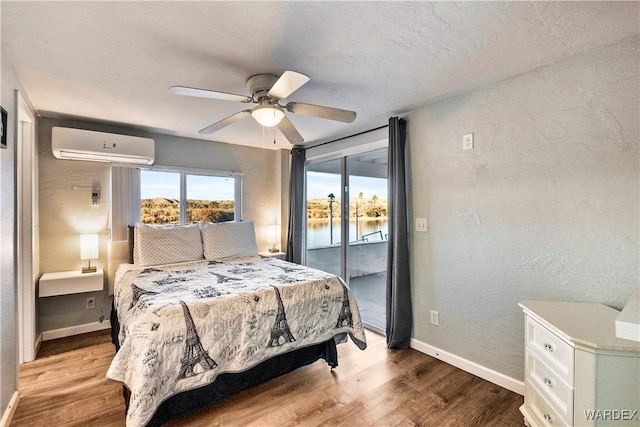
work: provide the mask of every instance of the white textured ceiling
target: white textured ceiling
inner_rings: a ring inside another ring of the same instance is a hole
[[[639,2],[163,2],[2,2],[0,7],[3,57],[7,53],[36,110],[42,115],[60,114],[118,123],[125,123],[169,134],[254,146],[290,147],[277,130],[277,144],[273,146],[274,129],[264,130],[251,119],[247,118],[205,138],[196,131],[245,108],[245,104],[172,95],[167,90],[174,84],[248,95],[245,82],[250,75],[294,70],[308,75],[312,79],[287,100],[345,108],[359,113],[355,122],[350,124],[287,114],[308,144],[320,142],[386,124],[389,116],[403,113],[439,99],[523,73],[572,55],[612,44],[640,33]]]

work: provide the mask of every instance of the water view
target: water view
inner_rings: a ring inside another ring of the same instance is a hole
[[[387,191],[387,149],[383,148],[319,162],[308,165],[306,173],[306,248],[304,262],[309,266],[341,276],[351,289],[357,301],[363,323],[368,327],[384,334],[386,321],[386,267],[388,232]],[[348,223],[348,237],[342,242],[341,232],[341,221]]]
[[[388,232],[388,223],[387,219],[368,219],[359,219],[357,226],[355,219],[351,220],[349,224],[349,239],[350,243],[361,242],[369,242],[387,240]],[[308,220],[307,225],[307,246],[311,248],[323,246],[339,245],[341,241],[340,219],[333,221],[333,231],[331,229],[329,220]]]

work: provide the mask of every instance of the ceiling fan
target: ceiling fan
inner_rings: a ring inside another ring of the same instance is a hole
[[[293,113],[349,123],[354,121],[357,114],[353,111],[297,102],[280,103],[311,79],[307,76],[294,71],[285,71],[280,77],[269,74],[259,74],[251,77],[246,81],[250,96],[240,95],[217,91],[180,86],[173,86],[168,90],[172,94],[257,104],[253,108],[244,110],[234,114],[200,130],[200,134],[211,134],[225,127],[250,116],[263,126],[268,127],[276,126],[291,144],[298,144],[304,142],[304,139],[285,115],[285,110]]]

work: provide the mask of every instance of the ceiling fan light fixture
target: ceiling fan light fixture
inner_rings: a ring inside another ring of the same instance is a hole
[[[285,115],[283,110],[280,106],[272,104],[266,103],[261,103],[252,109],[251,114],[254,119],[260,124],[265,127],[272,127],[278,125]]]

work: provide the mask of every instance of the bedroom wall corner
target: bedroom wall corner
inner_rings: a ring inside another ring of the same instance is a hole
[[[429,218],[429,233],[412,233],[412,269],[415,340],[517,380],[524,378],[524,324],[518,302],[528,298],[602,303],[620,309],[639,285],[640,135],[640,38],[633,37],[616,44],[560,61],[544,68],[415,110],[408,117],[412,162],[412,217]],[[474,133],[474,149],[463,150],[462,137]],[[430,310],[439,311],[439,327],[430,324]]]
[[[113,276],[119,262],[125,261],[122,248],[108,243],[106,233],[109,208],[108,191],[110,183],[109,164],[104,163],[62,160],[54,158],[51,151],[51,130],[53,126],[66,126],[98,131],[121,133],[152,138],[156,143],[155,165],[202,170],[241,172],[243,183],[243,220],[254,220],[259,251],[268,250],[267,227],[275,223],[279,216],[281,207],[279,187],[276,183],[278,174],[277,163],[279,152],[275,151],[179,137],[149,132],[133,126],[99,123],[86,120],[57,118],[41,118],[39,129],[40,193],[40,249],[41,253],[40,268],[42,272],[61,271],[79,269],[83,263],[79,258],[78,236],[82,231],[81,224],[91,224],[100,236],[100,257],[95,264],[108,274],[103,292],[93,293],[96,298],[96,310],[86,310],[86,298],[92,294],[80,294],[40,299],[40,325],[45,337],[76,330],[83,325],[97,324],[101,317],[108,318],[111,302],[109,291]],[[102,201],[99,207],[91,206],[89,195],[72,187],[84,188],[97,184],[102,190]]]
[[[105,273],[105,285],[103,291],[39,298],[39,327],[44,339],[52,339],[52,332],[81,325],[94,324],[108,329],[108,321],[110,302],[106,284],[106,274],[108,270],[108,250],[106,229],[108,220],[109,204],[110,167],[108,163],[56,159],[52,154],[51,143],[52,128],[55,126],[88,127],[75,121],[41,117],[39,121],[38,136],[40,235],[40,273],[80,270],[87,262],[80,259],[80,234],[94,233],[99,235],[99,258],[90,262]],[[93,206],[91,200],[91,188],[100,187],[101,197],[99,205]],[[96,309],[86,309],[86,301],[87,297],[96,297]]]
[[[289,216],[289,192],[290,170],[290,150],[278,150],[277,159],[278,168],[277,173],[279,174],[280,204],[280,248],[284,253],[287,243],[287,239]]]
[[[16,135],[15,122],[17,113],[16,108],[16,89],[20,92],[28,103],[28,97],[19,79],[12,62],[3,49],[0,53],[0,104],[8,113],[7,140],[7,148],[0,148],[0,316],[0,378],[0,418],[2,423],[9,423],[18,400],[19,350],[18,319],[17,307],[18,297],[18,284],[16,266],[16,173]],[[4,15],[0,14],[3,20]]]
[[[12,396],[17,389],[18,367],[18,357],[17,317],[16,306],[17,296],[16,273],[14,266],[15,256],[15,179],[14,175],[15,165],[15,133],[13,127],[9,126],[7,133],[8,148],[0,150],[0,248],[2,257],[0,263],[0,320],[3,326],[0,336],[0,417],[7,411]],[[8,120],[12,121],[16,113],[14,106],[13,93],[15,86],[15,71],[2,52],[0,71],[1,78],[0,103],[8,114]]]
[[[264,251],[269,248],[268,237],[268,226],[277,224],[280,214],[280,200],[281,196],[277,178],[277,162],[278,150],[249,147],[210,141],[156,134],[151,136],[156,142],[156,165],[172,166],[205,170],[230,171],[242,174],[243,189],[243,220],[254,220],[257,243],[259,251]]]

